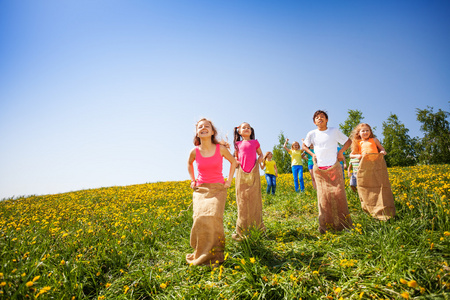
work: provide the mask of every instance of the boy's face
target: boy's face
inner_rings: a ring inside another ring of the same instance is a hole
[[[322,112],[315,117],[314,122],[315,125],[320,128],[323,128],[327,126],[328,119],[326,117]]]

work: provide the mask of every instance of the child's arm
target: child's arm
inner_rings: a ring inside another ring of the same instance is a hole
[[[387,154],[384,148],[381,144],[377,138],[373,138],[374,141],[379,151],[379,153],[384,154],[382,155],[386,155]]]
[[[290,139],[286,139],[284,144],[283,147],[285,150],[289,152],[291,150],[286,147],[287,143],[289,140]]]
[[[263,160],[263,154],[261,148],[259,147],[256,151],[258,155],[258,161],[260,164]]]
[[[237,169],[238,163],[225,146],[221,146],[220,149],[222,156],[229,161],[231,165],[230,166],[229,174],[228,175],[227,180],[224,185],[225,188],[229,188],[231,185],[232,180],[234,176],[235,171],[236,167]]]
[[[259,163],[261,169],[263,170],[265,166],[265,162],[263,159],[263,161]]]
[[[310,150],[303,142],[302,144],[302,150],[303,150],[309,154],[311,157],[312,155],[313,160],[314,160],[316,156],[315,155],[311,150],[310,152]]]
[[[349,148],[352,142],[352,140],[350,139],[348,139],[338,153],[337,157],[338,159],[338,161],[342,161],[345,160],[343,153]]]
[[[194,160],[195,160],[196,154],[195,148],[191,150],[188,161],[188,170],[190,177],[191,182],[190,187],[193,188],[195,187],[196,183],[193,164]]]
[[[275,172],[275,176],[277,177],[278,176],[278,172],[277,167],[275,162],[274,166]]]
[[[349,163],[348,167],[347,171],[348,169],[348,176],[350,179],[351,175],[351,170],[353,166],[352,167],[352,163]]]

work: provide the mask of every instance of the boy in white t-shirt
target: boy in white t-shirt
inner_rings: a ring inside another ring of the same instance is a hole
[[[338,231],[353,227],[348,207],[345,190],[345,185],[341,167],[338,162],[344,159],[343,152],[351,146],[352,141],[336,128],[327,128],[328,116],[326,112],[319,110],[313,115],[313,121],[318,128],[309,132],[303,142],[303,150],[313,157],[315,164],[313,171],[316,183],[319,213],[319,230],[322,234],[329,230],[334,230]],[[343,146],[338,152],[337,148],[339,142]],[[314,147],[314,153],[309,148],[312,144]]]
[[[334,165],[338,159],[340,161],[344,160],[343,152],[349,148],[352,142],[349,138],[336,128],[332,127],[328,128],[327,124],[328,122],[328,116],[326,112],[319,110],[314,113],[313,119],[314,123],[318,128],[309,132],[303,142],[303,150],[310,154],[314,159],[317,159],[317,166],[321,169],[327,169]],[[338,153],[337,151],[338,143],[343,144],[343,146]],[[310,151],[309,147],[312,143],[314,146],[314,153]]]

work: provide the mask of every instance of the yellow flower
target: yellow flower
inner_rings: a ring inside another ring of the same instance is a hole
[[[337,294],[339,294],[340,293],[342,289],[339,287],[337,288],[333,291]]]
[[[0,285],[0,287],[6,286],[6,282],[1,282]]]
[[[254,264],[256,260],[254,259],[256,258],[251,257],[250,260],[250,262]]]
[[[417,288],[418,287],[418,283],[414,280],[409,281],[407,284],[409,287]]]
[[[106,283],[105,286],[107,288],[109,288],[111,285],[111,283]]]
[[[32,281],[34,282],[38,280],[39,280],[40,276],[35,276]]]
[[[404,284],[408,284],[408,282],[404,279],[400,279],[400,283]]]
[[[409,299],[409,293],[407,292],[403,292],[402,294],[401,292],[401,297],[405,299]]]
[[[313,273],[312,271],[313,275],[318,275],[320,273],[317,271],[313,271]]]
[[[35,297],[37,298],[42,294],[47,292],[52,288],[48,286],[47,286],[45,287],[44,287],[37,293]]]
[[[244,265],[245,265],[245,260],[243,259],[241,259],[241,264]]]
[[[163,290],[164,289],[167,287],[166,283],[161,283],[160,286]]]
[[[28,287],[32,287],[34,284],[34,282],[32,281],[30,281],[26,283],[27,288]]]
[[[449,231],[445,231],[444,234],[444,236],[450,236],[450,232]]]

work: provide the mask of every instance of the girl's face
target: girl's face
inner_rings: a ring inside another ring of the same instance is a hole
[[[365,125],[364,125],[360,127],[359,135],[360,135],[362,139],[366,140],[369,139],[370,135],[371,135],[371,131],[369,127]]]
[[[292,148],[295,150],[299,150],[300,148],[300,147],[299,143],[295,142],[294,144],[293,142]]]
[[[267,160],[270,160],[268,161],[272,160],[273,154],[271,153],[270,152],[267,156]]]
[[[247,123],[242,123],[239,129],[239,134],[244,138],[249,138],[251,135],[251,128],[249,124]]]
[[[324,114],[322,112],[315,117],[314,122],[315,125],[320,128],[326,128],[328,120]]]
[[[200,121],[197,125],[197,133],[196,133],[199,138],[209,137],[213,135],[214,133],[211,123],[209,121],[203,120],[204,121]]]

